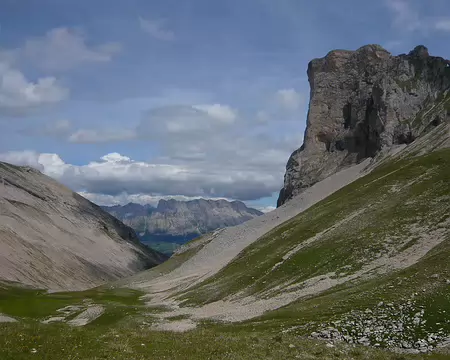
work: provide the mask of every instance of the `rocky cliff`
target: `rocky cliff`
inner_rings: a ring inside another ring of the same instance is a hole
[[[225,200],[209,200],[201,199],[189,201],[179,201],[172,199],[170,200],[160,200],[157,207],[153,208],[136,204],[129,204],[124,206],[102,207],[107,211],[138,231],[156,235],[167,234],[173,236],[180,236],[188,234],[201,234],[212,231],[216,229],[240,224],[257,216],[262,215],[262,212],[248,207],[243,203],[239,201],[230,202]]]
[[[292,154],[287,164],[284,185],[280,193],[277,206],[281,205],[310,186],[347,166],[355,164],[366,158],[375,156],[397,145],[410,143],[443,122],[450,122],[450,61],[429,55],[427,48],[418,46],[408,54],[393,56],[379,45],[367,45],[355,51],[339,50],[332,51],[323,58],[313,60],[309,63],[307,72],[310,85],[310,100],[304,144]]]
[[[36,170],[26,167],[19,167],[0,162],[0,280],[6,280],[53,290],[78,290],[98,285],[104,282],[117,279],[154,266],[165,260],[164,256],[142,245],[133,230],[94,204]]]

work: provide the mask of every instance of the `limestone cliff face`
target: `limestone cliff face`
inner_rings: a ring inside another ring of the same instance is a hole
[[[394,145],[409,143],[441,123],[450,120],[450,62],[440,57],[432,57],[424,46],[418,46],[407,55],[393,56],[379,45],[367,45],[355,51],[337,50],[332,51],[323,58],[312,60],[308,66],[308,77],[311,90],[306,132],[303,146],[292,154],[287,164],[284,185],[278,200],[278,207],[308,187],[347,166],[357,163],[365,158],[372,157]]]

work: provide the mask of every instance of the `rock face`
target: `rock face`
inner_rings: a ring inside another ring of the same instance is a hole
[[[19,167],[0,162],[0,280],[12,281],[33,286],[55,290],[78,290],[102,284],[104,282],[114,280],[154,266],[165,260],[164,256],[142,245],[133,230],[89,201],[36,170],[26,167]]]
[[[261,215],[263,213],[255,209],[249,208],[243,203],[238,201],[231,202],[224,200],[207,200],[203,199],[188,201],[178,201],[173,199],[169,200],[160,200],[156,209],[147,205],[129,204],[124,206],[104,207],[103,208],[120,219],[126,224],[141,232],[156,235],[163,235],[180,236],[188,234],[203,234],[221,228],[237,225]]]
[[[432,57],[424,46],[418,46],[407,55],[394,56],[378,45],[367,45],[355,51],[337,50],[332,51],[323,58],[312,60],[308,66],[308,77],[311,89],[306,131],[303,145],[291,155],[286,167],[284,186],[280,193],[278,201],[279,206],[312,185],[345,167],[360,162],[363,158],[373,157],[395,145],[407,144],[443,122],[450,122],[450,61],[437,57]]]

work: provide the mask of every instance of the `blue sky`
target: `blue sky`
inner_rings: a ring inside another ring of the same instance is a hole
[[[308,62],[336,48],[355,49],[370,43],[379,43],[394,54],[409,52],[417,44],[426,44],[431,54],[449,58],[450,13],[447,0],[420,1],[408,0],[365,1],[360,0],[324,1],[279,0],[188,0],[182,1],[108,0],[2,0],[0,14],[0,158],[15,163],[32,165],[99,203],[136,201],[153,203],[162,197],[190,198],[194,197],[235,198],[260,207],[275,205],[276,193],[282,185],[285,164],[291,152],[301,145],[306,119],[309,89],[306,72]]]

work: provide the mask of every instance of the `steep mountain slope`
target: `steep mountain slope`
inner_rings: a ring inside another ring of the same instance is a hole
[[[134,231],[87,200],[34,169],[14,166],[6,163],[0,163],[0,279],[56,290],[67,289],[83,289],[126,276],[159,264],[166,258],[162,255],[151,250],[140,243]]]
[[[102,208],[131,227],[135,229],[143,242],[156,250],[170,254],[182,244],[201,235],[218,229],[240,224],[263,214],[263,213],[255,209],[249,208],[243,203],[239,201],[229,202],[225,200],[207,200],[203,199],[188,201],[173,200],[160,200],[156,209],[150,206],[130,203],[124,206],[103,206]]]
[[[367,45],[355,51],[339,50],[330,51],[324,58],[311,60],[308,67],[308,77],[311,88],[311,95],[304,144],[292,154],[287,164],[284,185],[279,197],[278,206],[282,204],[316,182],[321,180],[345,167],[377,154],[395,145],[411,143],[416,138],[423,135],[439,124],[448,120],[450,116],[450,61],[437,57],[430,56],[425,46],[418,46],[407,55],[394,56],[378,45]]]

